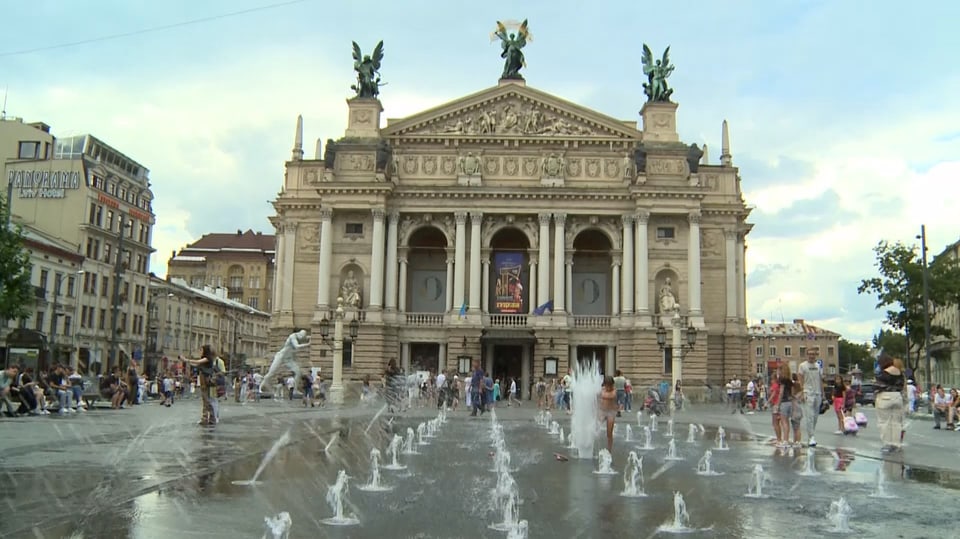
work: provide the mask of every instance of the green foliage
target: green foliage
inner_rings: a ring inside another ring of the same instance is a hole
[[[840,373],[847,373],[856,368],[865,373],[871,373],[873,364],[873,355],[869,347],[866,343],[854,343],[842,338],[839,340],[838,355]]]
[[[882,348],[888,353],[895,357],[905,357],[908,355],[906,351],[907,342],[906,341],[906,334],[890,330],[881,329],[879,333],[873,337],[873,346],[878,349]]]
[[[9,320],[23,318],[29,314],[29,307],[34,300],[33,291],[31,284],[31,266],[28,253],[24,247],[22,232],[19,227],[6,227],[4,222],[0,222],[0,319]],[[4,199],[0,196],[0,216],[7,217],[7,207]]]
[[[874,249],[879,276],[862,280],[858,288],[859,294],[869,293],[877,298],[877,309],[886,308],[886,322],[897,330],[904,331],[909,341],[910,349],[918,351],[916,356],[906,356],[908,366],[916,371],[920,357],[919,352],[924,343],[923,280],[922,259],[917,246],[881,241]],[[935,308],[947,305],[960,299],[960,265],[948,257],[937,257],[930,264],[928,270],[928,286],[931,314]],[[931,320],[930,329],[931,340],[939,336],[949,338],[953,335],[949,328],[933,324]],[[883,346],[894,355],[898,355],[905,347],[901,342],[900,346]]]

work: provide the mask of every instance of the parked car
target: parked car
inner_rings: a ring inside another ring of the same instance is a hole
[[[876,388],[874,383],[863,382],[856,399],[857,404],[862,406],[867,404],[875,406],[876,394]]]

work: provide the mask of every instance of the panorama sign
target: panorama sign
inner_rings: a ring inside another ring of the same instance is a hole
[[[74,190],[80,188],[80,171],[46,171],[12,170],[8,174],[8,180],[18,192],[19,198],[65,198],[67,189]]]

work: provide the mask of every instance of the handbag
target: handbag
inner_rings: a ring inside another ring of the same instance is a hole
[[[819,410],[819,414],[822,415],[831,407],[831,402],[826,399],[821,399],[821,402]]]

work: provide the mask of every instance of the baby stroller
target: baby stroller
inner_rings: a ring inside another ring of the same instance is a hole
[[[660,392],[655,388],[652,387],[648,389],[643,405],[644,410],[648,409],[656,415],[661,415],[667,411],[666,405],[661,396]]]

